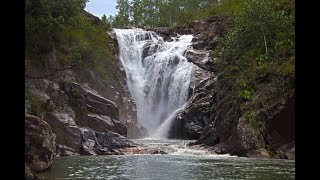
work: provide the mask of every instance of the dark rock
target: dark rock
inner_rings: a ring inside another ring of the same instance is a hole
[[[212,110],[211,112],[214,112],[210,118],[209,123],[204,129],[200,137],[195,144],[203,144],[213,146],[215,147],[219,142],[230,147],[223,150],[218,150],[217,153],[225,153],[234,154],[240,156],[270,158],[270,154],[266,153],[267,143],[272,145],[273,148],[277,148],[294,140],[294,127],[292,127],[294,118],[293,117],[293,109],[294,101],[292,100],[294,96],[289,94],[290,95],[284,95],[286,100],[281,100],[273,105],[265,108],[259,109],[251,114],[260,121],[266,122],[266,129],[261,129],[252,127],[244,116],[241,116],[240,108],[236,100],[231,97],[226,97],[223,99],[216,99],[216,103],[213,103]],[[287,151],[289,156],[294,158],[293,152],[294,148],[288,148],[288,150],[276,150],[277,158],[287,158]]]
[[[212,68],[212,60],[209,56],[209,52],[208,51],[204,51],[191,49],[189,47],[186,52],[186,57],[188,61],[193,63],[199,67],[207,71],[210,71]]]
[[[97,132],[95,133],[97,140],[97,144],[98,142],[100,146],[105,147],[111,150],[114,149],[116,149],[128,147],[133,147],[137,146],[137,144],[133,142],[126,138],[125,137],[113,132]]]
[[[295,158],[295,141],[293,141],[280,147],[276,149],[276,152],[279,158],[286,159],[294,160]]]
[[[213,151],[218,154],[225,154],[235,151],[231,149],[233,149],[233,147],[228,144],[224,143],[220,143],[218,144],[217,144],[214,146],[212,148]]]
[[[143,48],[142,55],[143,62],[144,62],[146,57],[151,55],[157,52],[159,47],[159,44],[147,43],[146,43]]]
[[[246,156],[250,158],[267,158],[267,159],[271,158],[269,154],[266,149],[262,148],[258,149],[248,153],[247,154]]]
[[[270,122],[269,123],[268,134],[270,135],[270,139],[267,140],[271,142],[272,142],[273,147],[276,148],[294,141],[295,137],[295,92],[294,90],[283,96],[286,97],[282,99],[275,103],[269,107],[263,110],[267,117],[266,121]]]
[[[196,41],[198,42],[194,42],[192,45],[193,48],[196,49],[205,49],[206,45],[207,47],[208,45],[206,42],[202,41]]]
[[[90,110],[95,112],[95,113],[103,115],[108,116],[114,119],[119,119],[119,112],[118,105],[114,102],[105,98],[99,93],[93,89],[87,86],[78,84],[78,83],[73,82],[72,85],[72,90],[77,92],[81,94],[84,98],[85,96],[85,103],[86,103],[92,108],[94,108]]]
[[[55,150],[55,135],[52,131],[48,123],[38,117],[26,114],[25,117],[25,162],[31,170],[37,172],[46,170],[50,168],[52,164]]]
[[[156,150],[150,153],[153,154],[169,154],[161,150]]]
[[[117,149],[113,149],[109,151],[113,154],[111,155],[124,155],[124,154],[121,150]]]
[[[175,119],[172,124],[169,134],[169,138],[190,139],[195,139],[199,138],[205,127],[208,123],[211,113],[211,108],[214,96],[211,95],[212,90],[214,81],[214,76],[210,73],[205,73],[205,71],[197,67],[196,71],[194,72],[194,76],[189,85],[194,87],[193,94],[189,101],[189,103],[186,108],[182,111],[178,113]]]
[[[96,151],[95,153],[96,141],[95,132],[90,129],[86,128],[80,128],[81,132],[82,141],[80,149],[80,154],[83,155],[97,155]]]
[[[64,145],[57,144],[56,147],[56,156],[60,157],[61,156],[75,156],[80,155],[80,154],[76,152],[77,151],[73,149]]]
[[[25,180],[38,180],[39,179],[30,169],[26,163],[25,165]]]
[[[126,136],[127,134],[127,129],[123,123],[118,120],[110,118],[110,117],[97,114],[93,114],[89,113],[91,114],[87,114],[86,118],[87,124],[87,126],[96,131],[104,132],[107,131],[112,131],[120,134],[121,135]]]
[[[74,117],[75,116],[73,110],[69,107],[64,107],[66,108],[54,110],[56,111],[46,113],[44,119],[51,127],[53,131],[56,135],[56,143],[62,145],[64,145],[78,151],[81,146],[81,133],[79,127],[75,124]]]
[[[241,153],[237,155],[243,156],[249,152],[259,149],[264,148],[266,145],[263,137],[259,130],[252,127],[246,122],[247,120],[243,117],[241,117],[237,126],[232,133],[229,140],[229,143],[235,145],[236,147]]]
[[[186,26],[181,26],[173,28],[150,28],[145,30],[151,30],[156,32],[163,37],[165,41],[171,41],[171,37],[177,36],[177,34],[181,35],[192,34],[194,35],[194,39],[192,40],[194,49],[203,50],[213,50],[216,48],[217,42],[216,44],[217,37],[218,37],[224,34],[227,30],[233,23],[232,19],[225,15],[221,15],[217,16],[213,16],[206,20],[196,21],[190,22],[185,25]]]

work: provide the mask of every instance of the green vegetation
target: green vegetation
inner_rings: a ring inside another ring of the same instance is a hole
[[[240,103],[243,114],[247,116],[248,121],[250,125],[255,128],[261,129],[264,122],[260,119],[251,113],[259,109],[267,107],[273,104],[287,93],[295,88],[295,47],[294,14],[294,1],[281,1],[282,3],[269,0],[245,0],[242,5],[236,7],[242,7],[240,10],[236,9],[237,13],[234,26],[228,32],[224,37],[220,38],[218,47],[212,54],[217,60],[215,66],[215,70],[218,74],[219,78],[218,92],[220,97],[231,96]]]
[[[26,92],[25,97],[25,102],[27,107],[29,107],[29,114],[34,115],[40,117],[46,112],[50,112],[54,111],[56,107],[51,101],[52,100],[48,100],[45,102],[41,101],[38,97],[29,92]]]
[[[70,106],[79,113],[81,114],[87,111],[86,107],[84,106],[83,105],[84,98],[82,94],[80,93],[79,89],[75,88],[72,81],[66,80],[63,80],[59,81],[59,87],[67,94],[68,98],[68,102],[67,102],[69,106]]]
[[[25,102],[30,109],[29,115],[30,113],[30,115],[34,115],[40,117],[41,117],[42,113],[43,113],[42,104],[40,100],[39,100],[35,97],[29,93],[26,93],[25,98]]]
[[[113,51],[115,50],[108,46],[108,40],[106,30],[107,27],[103,25],[95,24],[91,18],[86,16],[84,9],[87,0],[78,0],[70,1],[58,0],[54,1],[44,0],[26,0],[25,15],[25,62],[41,66],[44,62],[43,57],[50,51],[55,50],[58,61],[65,67],[84,68],[89,68],[97,70],[101,77],[106,78],[110,69],[110,62],[113,57]]]
[[[117,5],[118,13],[114,17],[110,15],[107,19],[108,23],[113,27],[118,28],[123,28],[129,25],[132,25],[137,27],[146,26],[154,27],[173,26],[183,25],[187,22],[195,20],[200,18],[204,18],[203,13],[204,12],[218,5],[218,0],[165,0],[167,1],[159,0],[132,0],[131,2],[128,0],[117,0]]]
[[[70,1],[58,0],[54,1],[48,0],[25,0],[25,46],[26,58],[29,60],[37,55],[37,59],[42,54],[47,52],[53,48],[55,42],[61,38],[60,35],[64,26],[72,21],[75,16],[79,15],[81,11],[85,6],[86,0],[78,0]]]

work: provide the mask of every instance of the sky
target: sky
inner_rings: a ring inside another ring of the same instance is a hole
[[[85,10],[94,15],[100,18],[100,20],[104,13],[106,16],[113,15],[113,16],[117,13],[116,6],[116,0],[89,0],[86,4]]]

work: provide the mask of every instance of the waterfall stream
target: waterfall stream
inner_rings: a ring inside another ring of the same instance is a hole
[[[188,46],[191,45],[192,35],[183,35],[176,38],[169,42],[165,42],[162,37],[151,31],[146,31],[142,29],[115,29],[119,46],[119,57],[126,72],[127,84],[131,94],[137,106],[137,114],[138,122],[146,128],[150,137],[166,138],[172,121],[179,110],[183,109],[187,102],[189,86],[192,70],[192,64],[183,56]]]

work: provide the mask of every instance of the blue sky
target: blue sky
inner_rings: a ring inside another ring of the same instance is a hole
[[[116,0],[89,0],[86,4],[85,10],[94,15],[100,18],[101,18],[102,15],[105,14],[108,16],[110,15],[114,15],[117,13],[116,6]]]

